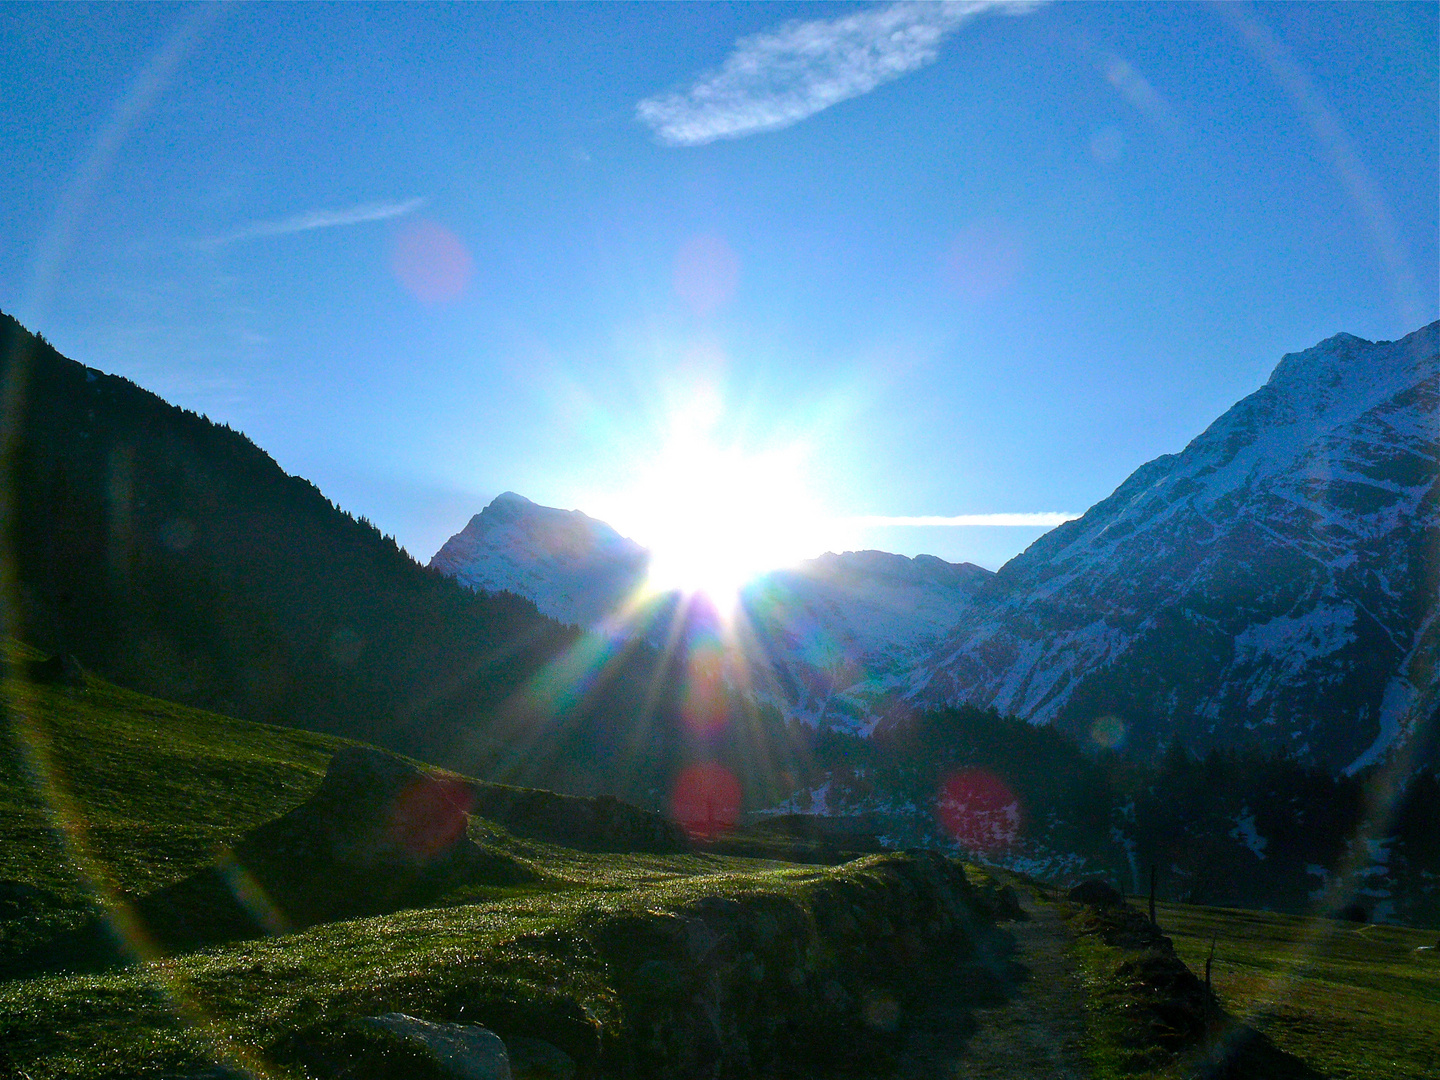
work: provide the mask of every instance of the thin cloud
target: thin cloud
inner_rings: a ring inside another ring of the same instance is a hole
[[[1074,513],[1035,512],[1031,513],[1000,513],[948,516],[865,516],[849,519],[852,524],[868,527],[884,527],[893,526],[954,527],[969,526],[992,527],[1002,526],[1017,527],[1054,527],[1082,516]]]
[[[1129,61],[1117,56],[1110,56],[1104,66],[1105,77],[1118,92],[1137,110],[1154,122],[1169,136],[1178,137],[1182,127],[1169,104],[1143,75]]]
[[[226,244],[248,239],[283,235],[389,219],[407,215],[422,207],[427,200],[423,198],[414,198],[400,202],[368,203],[342,209],[324,209],[310,211],[280,220],[254,223],[210,239],[204,243],[213,245]]]
[[[742,38],[720,68],[702,76],[688,89],[644,99],[637,106],[637,118],[652,128],[663,143],[676,146],[691,146],[785,128],[840,102],[861,95],[934,61],[944,38],[977,15],[995,8],[1017,15],[1038,6],[1033,3],[1008,3],[995,0],[948,0],[942,3],[897,2],[840,18],[787,23],[774,30]]]

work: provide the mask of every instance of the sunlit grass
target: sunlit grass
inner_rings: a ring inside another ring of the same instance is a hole
[[[670,855],[588,853],[512,834],[499,823],[476,817],[470,823],[472,839],[534,868],[535,880],[515,885],[464,885],[438,898],[433,907],[320,925],[281,937],[247,940],[98,974],[48,975],[0,982],[0,1074],[43,1080],[163,1076],[199,1072],[219,1058],[239,1063],[258,1076],[305,1076],[307,1048],[355,1038],[354,1018],[394,1011],[495,1023],[519,1015],[554,1019],[558,1043],[567,1017],[594,1017],[606,1032],[624,1031],[627,1011],[593,940],[595,927],[626,912],[671,912],[706,897],[765,898],[808,920],[810,905],[827,889],[873,890],[877,856],[832,869],[702,852]],[[308,798],[343,740],[251,723],[177,706],[92,680],[84,693],[46,686],[22,689],[0,772],[0,877],[42,890],[40,908],[25,918],[1,921],[9,959],[89,917],[98,906],[72,857],[81,851],[110,888],[133,896],[170,884],[209,865],[219,849]]]
[[[1212,983],[1226,1010],[1262,1031],[1279,1047],[1328,1077],[1382,1080],[1440,1076],[1440,956],[1433,950],[1416,952],[1418,946],[1436,944],[1437,932],[1357,924],[1271,913],[1163,904],[1158,907],[1158,921],[1190,968],[1202,974],[1212,937],[1217,939]]]

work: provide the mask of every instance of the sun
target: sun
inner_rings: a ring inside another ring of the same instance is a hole
[[[649,549],[648,590],[705,595],[720,612],[732,611],[741,589],[758,575],[820,553],[823,519],[806,483],[806,447],[800,443],[754,449],[717,437],[714,412],[701,407],[677,411],[652,459],[637,467],[632,485],[615,502],[609,518],[616,527]]]

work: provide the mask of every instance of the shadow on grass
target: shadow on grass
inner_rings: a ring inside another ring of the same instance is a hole
[[[1301,1059],[1279,1048],[1264,1034],[1255,1028],[1230,1020],[1220,1031],[1189,1074],[1195,1080],[1325,1080],[1324,1076]]]
[[[1030,969],[1017,960],[1018,945],[1015,936],[999,926],[974,930],[975,944],[973,954],[915,987],[915,997],[925,1002],[924,1007],[911,1013],[900,1028],[901,1076],[948,1076],[954,1062],[967,1058],[969,1044],[979,1029],[975,1011],[1001,1006],[1015,996],[1032,977]]]

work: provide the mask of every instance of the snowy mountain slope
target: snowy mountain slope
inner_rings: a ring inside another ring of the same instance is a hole
[[[913,558],[877,551],[828,553],[794,568],[771,572],[745,591],[745,612],[765,659],[769,679],[756,679],[761,695],[787,715],[818,724],[868,732],[875,722],[877,702],[883,702],[923,653],[957,622],[994,573],[972,564],[953,564],[926,554]]]
[[[1344,333],[1282,360],[1265,386],[1233,407],[1180,453],[1150,461],[1081,518],[1056,528],[1008,564],[946,639],[912,669],[906,696],[915,703],[970,702],[1084,732],[1100,717],[1118,716],[1142,748],[1177,737],[1194,746],[1250,742],[1279,747],[1335,769],[1371,763],[1435,708],[1434,649],[1440,581],[1440,360],[1434,323],[1400,341],[1371,343]]]
[[[1440,602],[1440,365],[1437,323],[1396,342],[1368,342],[1344,333],[1282,360],[1265,386],[1231,408],[1181,452],[1148,462],[1083,517],[1054,529],[994,575],[973,566],[873,552],[848,552],[769,574],[745,591],[742,643],[754,674],[751,692],[789,717],[859,732],[923,706],[971,703],[1152,751],[1178,737],[1192,747],[1247,744],[1278,748],[1334,769],[1356,769],[1382,760],[1439,710]],[[476,588],[514,590],[563,621],[593,626],[644,581],[645,550],[579,512],[547,509],[507,492],[436,553],[432,565]]]
[[[644,579],[649,556],[645,550],[604,523],[576,511],[566,511],[538,505],[512,491],[499,495],[433,556],[428,565],[479,591],[507,591],[532,599],[540,611],[560,621],[583,626],[591,626],[622,603]]]
[[[744,591],[742,639],[753,671],[752,692],[790,716],[869,729],[870,703],[954,624],[992,572],[970,564],[952,564],[931,556],[909,558],[875,550],[827,555],[760,578]],[[509,591],[531,598],[541,611],[565,622],[591,628],[622,607],[644,582],[649,553],[603,523],[578,512],[542,507],[512,492],[496,498],[432,558],[430,565],[476,589]],[[647,638],[657,645],[665,643],[673,604],[643,628]]]

